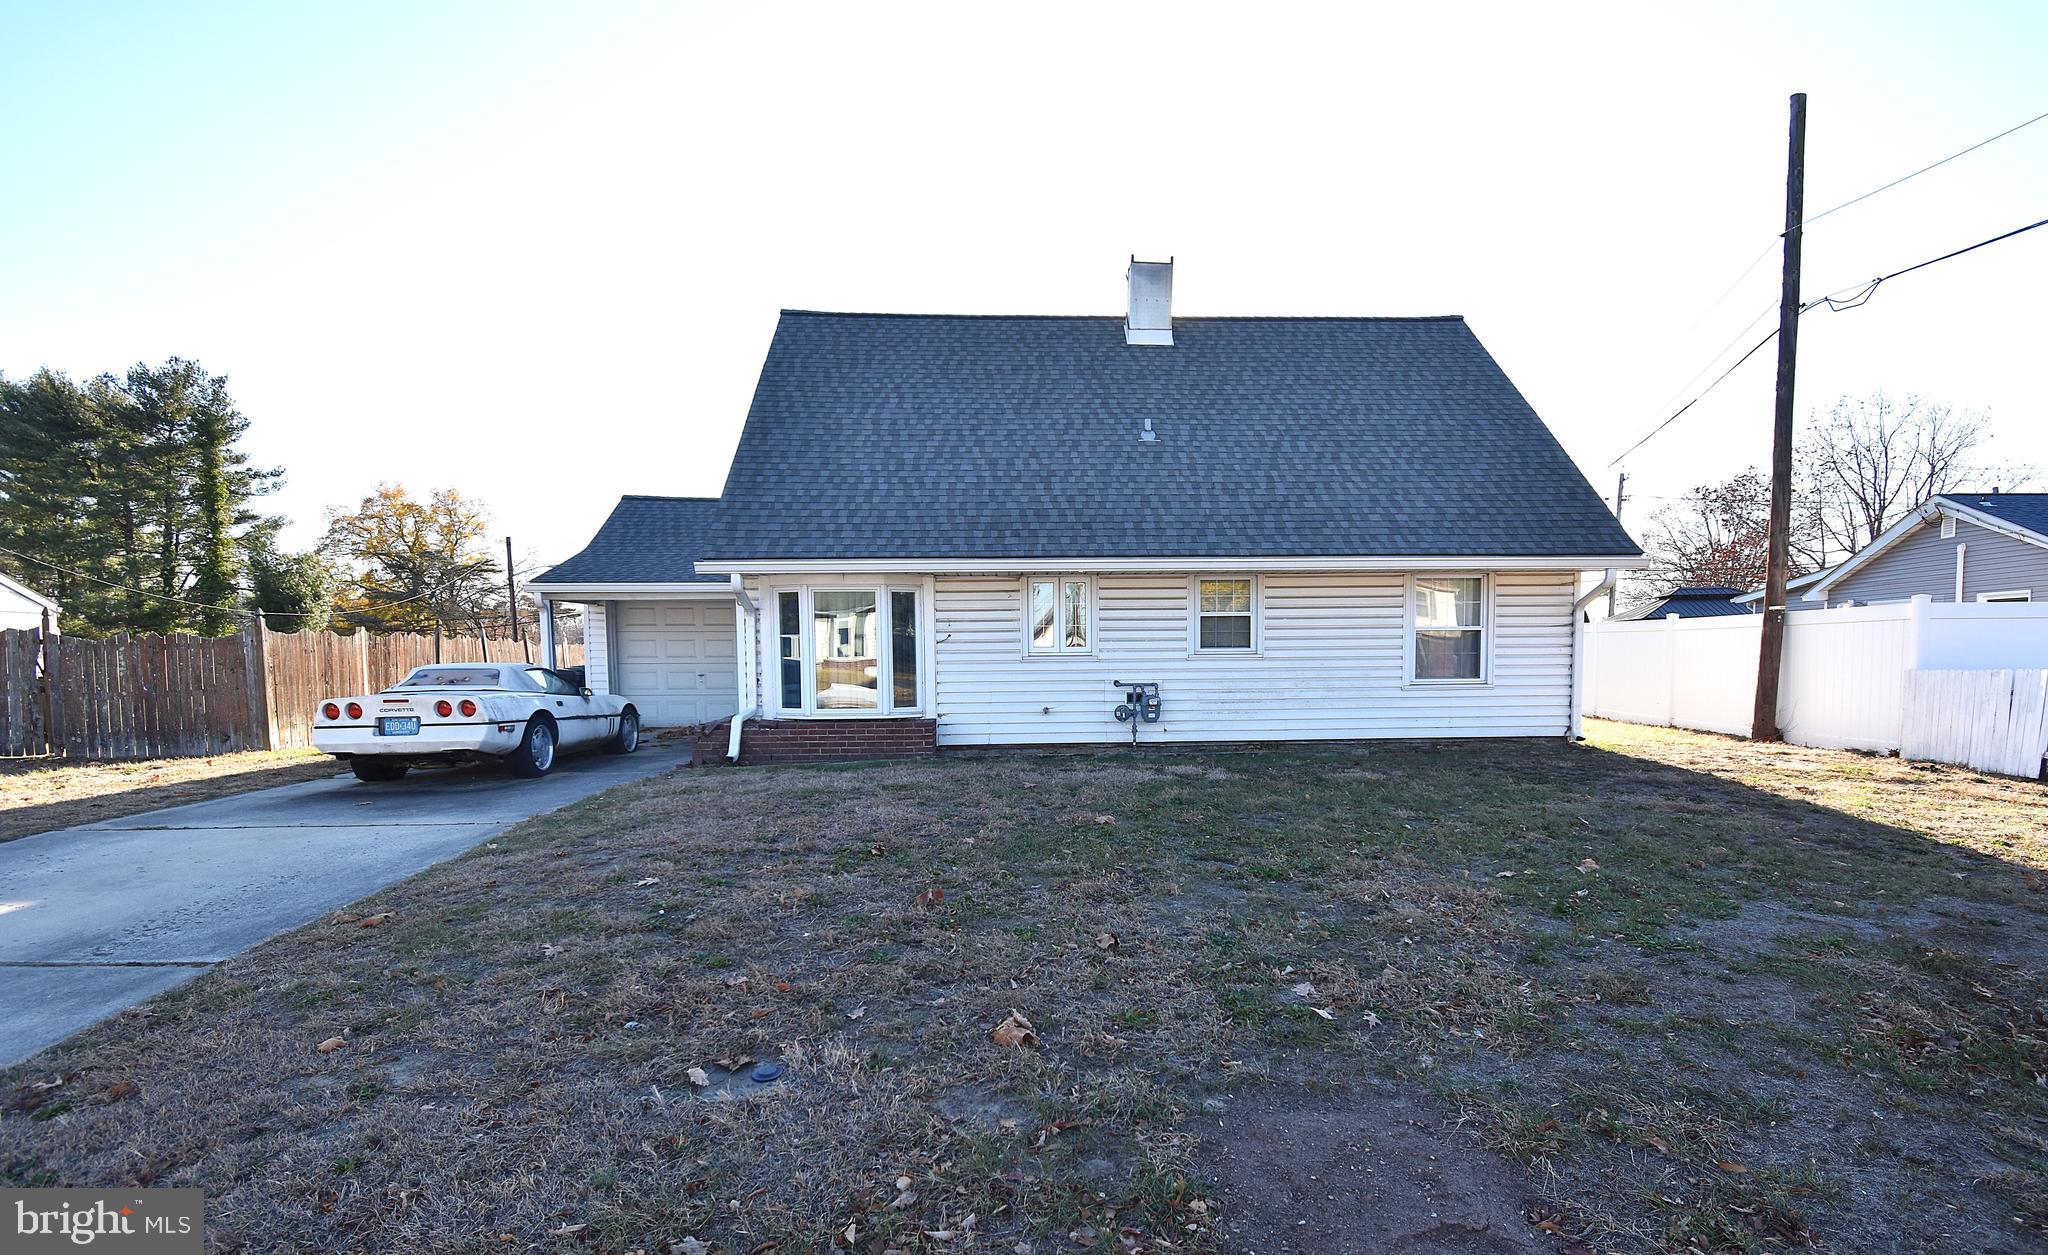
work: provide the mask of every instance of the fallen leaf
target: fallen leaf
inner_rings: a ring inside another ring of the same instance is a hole
[[[1673,1150],[1665,1140],[1657,1136],[1653,1135],[1645,1138],[1645,1143],[1666,1155],[1674,1155]]]
[[[560,954],[565,951],[565,947],[554,943],[542,943],[541,950],[545,957],[552,957]]]
[[[686,1076],[690,1083],[698,1087],[708,1087],[710,1080],[704,1068],[692,1066],[686,1070]]]
[[[321,1041],[316,1047],[317,1051],[324,1054],[328,1054],[345,1047],[348,1043],[346,1038],[338,1036]]]
[[[634,887],[638,888],[643,887],[650,887],[659,884],[660,882],[658,877],[649,876],[635,882]]]
[[[139,1091],[139,1086],[131,1080],[122,1080],[111,1085],[102,1091],[101,1098],[108,1103],[119,1101]]]
[[[863,1018],[866,1013],[866,1009],[864,1005],[852,1010],[846,1013],[846,1017],[850,1020],[857,1020]]]
[[[1747,1173],[1747,1168],[1739,1162],[1727,1160],[1715,1160],[1716,1166],[1723,1171],[1735,1175],[1742,1175]]]
[[[1098,949],[1106,951],[1116,949],[1120,944],[1120,938],[1113,932],[1104,931],[1098,934],[1094,941]]]
[[[393,912],[386,911],[364,917],[356,922],[359,928],[369,928],[380,927],[388,923],[393,918]]]
[[[1318,1016],[1327,1021],[1334,1021],[1336,1018],[1333,1012],[1329,1009],[1314,1007],[1309,1009]]]
[[[1291,987],[1290,992],[1296,996],[1305,999],[1313,999],[1316,995],[1316,991],[1312,982],[1305,981]]]
[[[587,1223],[566,1224],[550,1232],[552,1236],[561,1237],[572,1237],[578,1235],[588,1228]]]
[[[703,1242],[692,1236],[685,1236],[676,1246],[677,1255],[708,1255],[710,1248]]]
[[[1587,873],[1600,870],[1600,864],[1590,856],[1581,860],[1578,867],[1581,872]]]
[[[1039,1039],[1030,1022],[1021,1012],[1013,1009],[1008,1017],[991,1031],[991,1038],[999,1045],[1008,1047],[1031,1048],[1039,1045]]]

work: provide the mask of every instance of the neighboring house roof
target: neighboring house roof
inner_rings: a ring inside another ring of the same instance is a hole
[[[1810,597],[1825,597],[1829,588],[1882,555],[1920,526],[1945,514],[2034,545],[2048,549],[2048,493],[1958,493],[1937,495],[1901,519],[1848,560],[1833,569],[1806,594]]]
[[[1790,595],[1808,589],[1831,573],[1832,567],[1788,579],[1786,583],[1786,591],[1789,599]],[[1766,590],[1758,589],[1741,593],[1733,599],[1739,605],[1748,606],[1761,600]]]
[[[61,609],[59,603],[10,577],[0,571],[0,590],[14,595],[48,610],[55,616]]]
[[[1174,318],[1172,347],[1127,346],[1121,317],[922,316],[783,311],[704,551],[705,561],[1318,556],[1472,556],[1637,558],[1638,548],[1461,318]]]
[[[1689,586],[1676,589],[1661,598],[1613,617],[1617,621],[1646,620],[1675,614],[1682,618],[1698,618],[1749,614],[1748,609],[1735,601],[1742,591],[1729,586]]]
[[[727,577],[697,573],[694,567],[706,528],[719,504],[718,499],[625,495],[584,550],[529,583],[540,587],[633,584],[727,583]]]

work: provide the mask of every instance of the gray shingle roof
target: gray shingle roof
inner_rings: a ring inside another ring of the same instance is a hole
[[[1941,495],[1947,499],[2048,537],[2048,493],[2002,493],[1947,493]]]
[[[727,576],[699,574],[694,568],[706,527],[719,504],[718,499],[624,495],[584,550],[534,580],[543,584],[674,583],[690,582],[727,583]]]
[[[1375,556],[1633,556],[1640,552],[1461,318],[1177,318],[1172,348],[1126,347],[1119,318],[879,315],[783,312],[703,554],[706,559]],[[1148,418],[1158,439],[1139,438]]]

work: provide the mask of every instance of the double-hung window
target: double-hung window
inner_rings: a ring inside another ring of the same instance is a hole
[[[1482,576],[1415,576],[1411,584],[1412,637],[1411,656],[1411,680],[1418,682],[1484,682],[1487,674],[1487,631],[1486,578]]]
[[[1256,593],[1254,580],[1249,577],[1197,578],[1196,583],[1196,652],[1253,652],[1256,647]]]
[[[1093,630],[1091,586],[1087,579],[1079,577],[1031,577],[1026,582],[1026,632],[1028,652],[1033,655],[1086,654],[1092,651]]]
[[[784,714],[908,713],[920,707],[919,590],[902,588],[821,586],[777,590],[775,612],[778,664],[777,704]]]

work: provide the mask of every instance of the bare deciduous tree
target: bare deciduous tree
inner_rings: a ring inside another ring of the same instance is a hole
[[[1932,496],[1943,492],[2019,482],[2025,477],[1987,465],[1976,457],[1989,434],[1989,416],[1982,411],[1964,410],[1909,394],[1900,399],[1879,391],[1867,397],[1841,397],[1824,414],[1812,417],[1796,448],[1793,543],[1796,564],[1814,570],[1847,558]]]
[[[1681,586],[1724,585],[1747,589],[1762,582],[1766,562],[1769,483],[1754,466],[1723,482],[1697,486],[1682,498],[1662,507],[1653,515],[1645,540],[1656,564],[1645,573],[1639,592],[1661,596]]]
[[[1795,575],[1843,561],[1932,496],[1945,492],[2027,482],[2023,472],[1982,462],[1977,456],[1989,435],[1989,415],[1926,400],[1912,393],[1896,399],[1880,391],[1864,398],[1842,396],[1823,414],[1812,415],[1796,448],[1791,548]],[[1645,539],[1655,563],[1629,591],[1659,597],[1681,586],[1721,584],[1744,588],[1760,588],[1765,577],[1769,482],[1754,466],[1726,480],[1698,486],[1653,514]]]

